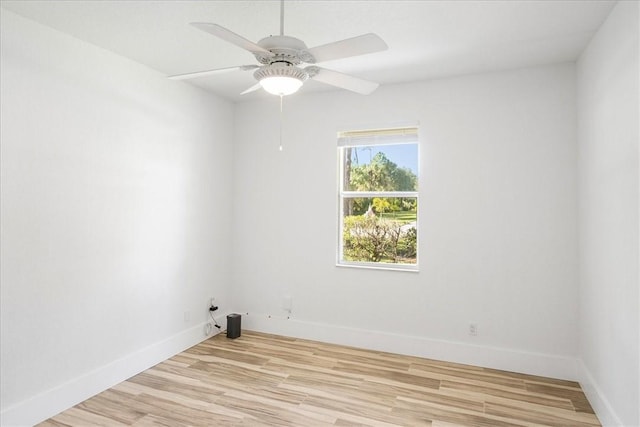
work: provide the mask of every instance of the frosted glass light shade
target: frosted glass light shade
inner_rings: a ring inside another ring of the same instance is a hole
[[[285,76],[271,76],[263,78],[259,81],[260,85],[269,93],[276,95],[289,95],[295,93],[303,85],[303,81],[297,78]]]

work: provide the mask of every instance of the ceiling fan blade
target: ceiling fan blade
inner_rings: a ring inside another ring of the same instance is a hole
[[[369,33],[363,35],[331,43],[315,47],[306,51],[314,57],[315,63],[355,56],[387,50],[388,46],[380,37],[373,33]]]
[[[245,65],[243,66],[239,66],[208,70],[201,71],[188,73],[169,76],[168,78],[174,80],[181,80],[207,76],[212,75],[225,73],[238,70],[244,70],[242,71],[258,68],[258,65]]]
[[[270,57],[275,55],[268,50],[233,32],[217,24],[209,23],[194,22],[189,24],[201,30],[216,36],[226,41],[244,49],[254,54]]]
[[[372,93],[380,84],[373,82],[335,71],[315,66],[311,66],[305,68],[311,78],[324,83],[365,95]]]
[[[243,95],[248,93],[253,92],[261,88],[261,87],[260,83],[258,83],[254,85],[242,92],[240,95]]]

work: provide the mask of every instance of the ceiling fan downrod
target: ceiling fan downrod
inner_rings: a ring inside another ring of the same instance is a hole
[[[283,36],[284,34],[284,0],[281,0],[280,5],[280,36]]]

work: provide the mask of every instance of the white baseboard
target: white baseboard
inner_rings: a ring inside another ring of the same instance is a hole
[[[579,372],[579,381],[585,394],[603,427],[622,427],[623,425],[619,418],[611,406],[608,400],[602,392],[588,369],[582,360],[578,360]]]
[[[243,313],[242,325],[244,329],[324,342],[427,358],[541,376],[577,381],[577,359],[570,357],[528,352],[517,350],[425,338],[421,337],[352,328],[270,316]]]
[[[205,332],[206,322],[205,322],[131,354],[114,361],[91,372],[67,382],[53,389],[46,391],[3,410],[0,414],[0,425],[5,427],[22,426],[30,426],[41,422],[145,370],[219,333],[218,329],[214,328],[211,335],[207,336]],[[224,318],[220,316],[215,319]]]
[[[251,315],[243,313],[242,325],[243,329],[389,352],[543,376],[579,381],[603,426],[610,427],[622,425],[604,396],[599,390],[591,375],[582,362],[570,357],[529,352],[397,334],[359,329],[263,315]],[[208,338],[205,334],[206,322],[117,360],[94,371],[3,410],[0,416],[0,426],[30,426],[45,420],[143,371]],[[212,336],[221,332],[214,328]],[[224,315],[215,318],[223,319]]]

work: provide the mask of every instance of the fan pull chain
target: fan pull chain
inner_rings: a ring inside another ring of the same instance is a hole
[[[283,95],[280,95],[280,122],[279,143],[279,151],[283,151],[282,139],[283,127]]]

